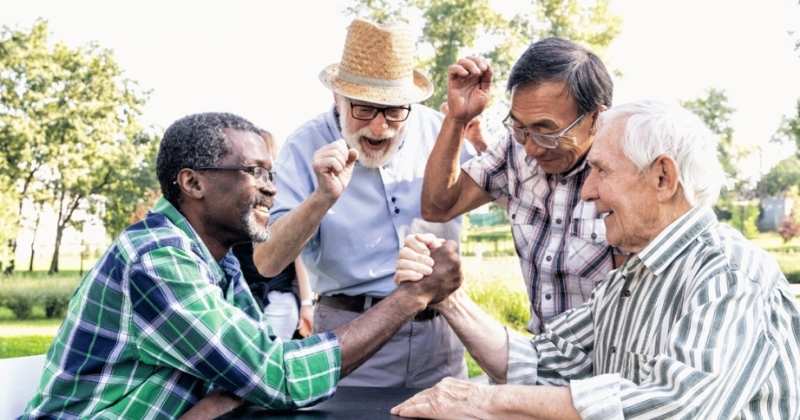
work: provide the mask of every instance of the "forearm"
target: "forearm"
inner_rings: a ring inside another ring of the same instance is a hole
[[[487,404],[486,410],[492,418],[513,419],[535,419],[539,420],[560,419],[581,419],[573,404],[569,388],[565,387],[518,385],[497,385]]]
[[[335,201],[325,198],[321,194],[314,192],[296,208],[286,214],[271,225],[271,236],[269,240],[255,246],[253,258],[256,266],[261,274],[266,277],[273,277],[278,274],[299,255],[305,245],[317,229],[322,219]]]
[[[421,202],[422,213],[424,218],[432,220],[437,220],[446,216],[451,208],[457,203],[460,193],[459,177],[461,172],[459,159],[463,133],[466,124],[446,116],[443,122],[436,142],[428,158],[423,183]]]
[[[420,298],[411,291],[411,287],[400,285],[394,292],[354,320],[334,330],[340,344],[342,361],[341,368],[341,376],[344,377],[370,357],[390,339],[400,327],[426,306],[425,300]]]
[[[484,370],[495,382],[506,383],[508,360],[507,334],[504,327],[496,320],[487,314],[470,299],[463,290],[459,289],[445,301],[438,305],[438,309],[445,317],[451,327],[473,357]]]
[[[298,287],[299,296],[301,300],[313,299],[313,292],[312,292],[307,273],[304,266],[301,258],[297,257],[295,260],[295,268]]]

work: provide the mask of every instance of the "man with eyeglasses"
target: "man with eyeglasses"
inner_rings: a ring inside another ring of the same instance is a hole
[[[442,116],[437,112],[418,103],[432,95],[433,84],[414,67],[414,38],[406,26],[381,26],[356,18],[349,27],[341,62],[327,67],[320,74],[321,82],[332,91],[335,104],[330,110],[303,125],[287,138],[277,162],[277,184],[280,191],[272,212],[272,231],[274,240],[255,247],[254,259],[262,274],[270,276],[280,272],[301,253],[314,291],[321,295],[315,309],[314,329],[322,332],[350,321],[395,290],[396,260],[404,239],[409,234],[431,233],[457,240],[461,220],[440,224],[423,222],[420,212],[420,197],[426,161],[441,125]],[[426,309],[404,325],[384,347],[341,383],[352,386],[394,387],[428,387],[445,376],[466,377],[462,345],[438,312]]]
[[[276,191],[271,157],[257,127],[241,117],[221,112],[185,116],[168,127],[159,146],[156,171],[163,195],[144,219],[128,227],[81,282],[71,301],[68,314],[50,348],[37,394],[29,404],[22,418],[142,418],[173,419],[185,414],[189,418],[213,418],[245,402],[271,409],[289,409],[314,404],[332,396],[341,377],[346,376],[427,305],[441,300],[461,284],[456,245],[450,241],[443,252],[433,251],[431,258],[444,265],[414,287],[401,286],[352,322],[301,340],[289,341],[278,338],[268,316],[264,315],[247,285],[231,246],[247,241],[262,242],[270,239],[268,220]]]
[[[532,43],[513,66],[507,86],[511,96],[511,108],[503,123],[510,134],[481,155],[460,166],[458,157],[466,124],[482,112],[488,103],[492,72],[490,65],[481,57],[462,58],[448,69],[448,113],[427,165],[422,198],[422,214],[426,220],[444,222],[492,201],[508,200],[507,210],[514,240],[531,305],[531,319],[527,328],[534,333],[541,332],[545,321],[587,300],[594,286],[613,268],[614,250],[606,244],[604,224],[593,204],[580,200],[580,189],[589,172],[585,158],[592,144],[599,113],[611,105],[613,85],[604,65],[596,55],[575,43],[557,38],[549,38]]]

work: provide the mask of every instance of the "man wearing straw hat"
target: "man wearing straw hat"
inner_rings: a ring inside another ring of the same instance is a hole
[[[277,162],[277,184],[280,191],[271,214],[273,240],[256,247],[254,258],[261,274],[272,277],[302,253],[314,291],[320,294],[313,327],[318,331],[331,330],[354,319],[395,289],[395,270],[398,253],[407,234],[430,232],[449,239],[457,239],[461,220],[440,224],[423,222],[420,212],[420,195],[426,162],[441,125],[440,113],[418,104],[432,95],[433,85],[421,72],[414,70],[415,50],[412,36],[406,26],[380,26],[356,18],[349,27],[341,62],[327,67],[320,74],[321,82],[333,92],[335,104],[331,109],[303,125],[287,138]],[[466,371],[461,343],[438,312],[429,308],[404,325],[381,350],[343,381],[343,385],[426,387],[447,376],[465,377]]]

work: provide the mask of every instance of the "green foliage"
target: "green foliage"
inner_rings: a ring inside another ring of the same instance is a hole
[[[786,144],[794,144],[796,147],[796,157],[800,158],[800,99],[798,99],[795,108],[795,114],[791,116],[784,116],[781,125],[771,140],[774,142]]]
[[[733,145],[733,135],[734,131],[729,120],[735,109],[729,106],[727,95],[724,90],[712,88],[707,91],[706,96],[683,102],[684,106],[699,116],[705,123],[711,131],[719,136],[718,151],[720,162],[723,169],[730,179],[737,179],[737,173]]]
[[[13,337],[0,337],[0,359],[18,357],[29,356],[42,354],[47,352],[53,340],[53,336],[15,336]]]
[[[49,318],[59,318],[64,316],[70,299],[77,285],[77,278],[73,275],[69,277],[63,277],[59,276],[51,278],[46,276],[15,276],[10,280],[0,282],[0,306],[8,308],[12,311],[17,319],[24,320],[31,317],[36,307],[43,308],[44,315]]]
[[[488,313],[503,324],[521,332],[526,332],[527,324],[530,318],[529,309],[529,302],[527,296],[524,292],[511,290],[504,283],[495,281],[496,282],[487,282],[470,284],[467,290],[468,296]]]
[[[0,36],[0,129],[0,150],[5,161],[0,170],[0,177],[16,180],[20,200],[42,201],[55,210],[57,217],[55,243],[51,271],[58,271],[58,253],[63,231],[68,226],[76,226],[83,222],[75,217],[79,208],[92,214],[103,214],[106,194],[120,201],[126,195],[112,195],[143,164],[140,157],[147,156],[149,141],[141,141],[142,129],[137,121],[146,97],[131,80],[125,78],[110,50],[103,49],[94,44],[73,48],[59,42],[51,43],[48,38],[47,23],[39,19],[28,32],[4,27]]]
[[[759,213],[759,209],[757,204],[750,202],[741,202],[736,204],[732,207],[730,225],[740,231],[746,238],[751,239],[757,237],[759,233],[756,224]]]
[[[760,196],[772,196],[781,194],[787,192],[793,187],[800,185],[800,158],[794,156],[781,161],[770,170],[758,183],[756,189]]]
[[[548,0],[533,2],[509,17],[499,14],[491,8],[488,0],[401,0],[394,2],[383,0],[351,0],[345,10],[346,15],[362,17],[381,23],[393,21],[410,21],[412,16],[420,15],[423,21],[423,33],[418,43],[421,51],[432,51],[434,55],[420,58],[420,66],[431,76],[435,86],[434,94],[425,104],[436,109],[445,101],[447,89],[447,67],[467,52],[482,54],[492,61],[494,75],[495,91],[501,90],[513,63],[526,46],[537,39],[549,36],[560,36],[585,44],[596,51],[603,51],[619,32],[622,20],[609,13],[608,0]]]

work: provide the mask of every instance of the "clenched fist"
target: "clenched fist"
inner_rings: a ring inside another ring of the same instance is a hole
[[[312,166],[318,180],[318,192],[330,202],[335,202],[341,195],[349,183],[352,176],[353,168],[355,163],[358,158],[358,152],[353,149],[348,149],[345,141],[341,139],[324,146],[314,153]]]

